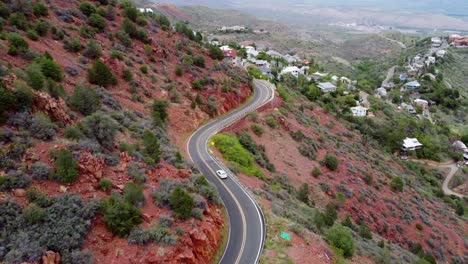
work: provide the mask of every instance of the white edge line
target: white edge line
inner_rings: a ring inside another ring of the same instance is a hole
[[[261,208],[258,204],[255,199],[252,198],[249,191],[238,180],[237,176],[231,178],[241,189],[244,192],[254,205],[258,214],[262,228],[261,229],[262,244],[258,251],[255,263],[258,263],[261,253],[263,250],[266,236],[265,227],[264,216],[263,212]],[[274,99],[274,88],[270,87],[271,83],[267,84],[263,83],[263,84],[269,88],[271,95],[269,99],[255,108],[255,109],[243,112],[241,110],[239,116],[227,124],[222,126],[221,129],[217,130],[210,134],[209,138],[216,134],[223,129],[235,123],[246,116],[249,113],[255,111],[270,102]],[[205,127],[217,121],[217,118],[201,127],[196,131],[192,133],[187,142],[186,149],[190,159],[193,163],[193,159],[190,153],[189,148],[189,143],[196,132]],[[224,168],[233,175],[235,175],[210,152],[208,150],[207,152],[215,162],[219,166]],[[229,244],[231,233],[231,225],[229,225],[228,241],[225,249],[221,258],[222,261],[226,253]],[[229,212],[227,209],[226,211],[229,217]],[[207,151],[206,144],[207,142],[204,142]],[[262,83],[263,81],[259,80]]]

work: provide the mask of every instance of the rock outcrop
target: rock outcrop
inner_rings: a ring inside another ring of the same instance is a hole
[[[37,110],[44,112],[55,120],[67,125],[72,123],[70,116],[68,114],[69,111],[64,100],[60,98],[55,99],[45,92],[35,92],[34,105]]]
[[[90,182],[96,182],[102,178],[104,170],[106,166],[105,157],[97,157],[93,155],[90,151],[80,151],[80,157],[78,161],[78,165],[80,174],[83,179],[87,179],[92,181]]]

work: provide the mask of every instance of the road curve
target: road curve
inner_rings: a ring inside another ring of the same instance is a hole
[[[229,232],[227,244],[224,252],[219,262],[223,264],[249,264],[258,263],[262,252],[265,240],[266,232],[265,220],[262,211],[254,199],[233,174],[220,162],[212,155],[207,146],[211,137],[227,126],[235,122],[246,115],[267,103],[273,99],[274,93],[272,86],[266,81],[254,79],[254,93],[253,97],[249,102],[237,109],[210,122],[197,130],[189,139],[187,145],[187,149],[191,160],[197,165],[199,169],[207,178],[211,182],[216,185],[227,211],[229,220]],[[227,171],[229,178],[222,180],[216,176],[215,171],[221,168]]]
[[[445,180],[444,180],[442,188],[445,195],[453,195],[463,199],[464,195],[453,191],[449,188],[449,184],[458,169],[457,164],[449,164],[451,165],[446,165],[442,167],[448,168],[450,169],[449,173],[447,175]]]

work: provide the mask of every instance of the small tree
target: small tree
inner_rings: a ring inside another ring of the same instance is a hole
[[[29,50],[29,45],[27,41],[24,38],[17,34],[10,34],[8,38],[9,47],[8,54],[15,56],[20,53],[24,53]]]
[[[308,184],[307,183],[303,183],[305,184],[302,184],[298,192],[297,197],[298,199],[306,204],[309,204],[309,197],[310,189]]]
[[[72,108],[77,110],[85,115],[89,115],[95,112],[100,109],[101,103],[98,96],[94,90],[87,86],[83,85],[78,85],[80,86],[75,87],[73,94],[69,99],[69,103]]]
[[[169,202],[171,206],[171,208],[175,211],[176,215],[176,217],[183,219],[187,219],[190,217],[192,209],[194,202],[192,197],[183,189],[179,187],[176,187],[169,198]]]
[[[93,66],[89,69],[88,70],[88,74],[89,82],[93,84],[99,85],[104,87],[108,87],[109,85],[113,85],[117,84],[117,79],[113,74],[109,68],[99,59],[94,62]]]
[[[79,175],[77,161],[73,160],[73,156],[71,152],[65,149],[60,149],[56,154],[56,158],[55,162],[56,168],[55,177],[62,183],[71,183],[75,181]]]
[[[55,81],[59,82],[62,80],[63,76],[61,67],[58,65],[48,53],[45,53],[43,57],[37,59],[37,63],[39,64],[43,73],[45,77],[50,78]]]
[[[175,69],[175,74],[178,76],[182,76],[183,74],[183,68],[179,65],[177,65]]]
[[[373,236],[371,231],[369,227],[363,222],[360,226],[359,229],[359,235],[364,238],[367,239],[372,239]]]
[[[342,250],[344,258],[345,257],[352,257],[354,253],[355,248],[354,241],[352,235],[352,234],[347,228],[340,225],[335,225],[327,231],[325,238],[328,243],[332,246],[338,249]]]
[[[401,177],[394,177],[390,185],[390,187],[393,192],[401,192],[403,191],[404,183]]]
[[[212,59],[221,60],[224,58],[224,54],[222,50],[218,47],[214,45],[210,45],[209,48],[209,54]]]
[[[154,162],[159,163],[161,157],[160,144],[157,137],[149,130],[146,130],[143,135],[143,140],[145,148],[145,152]]]
[[[128,235],[132,228],[136,225],[142,223],[141,216],[141,210],[135,207],[129,203],[122,199],[116,195],[112,195],[112,196],[104,200],[101,205],[101,210],[104,216],[104,221],[109,230],[113,233],[118,235],[122,237]]]
[[[165,100],[159,99],[155,99],[152,106],[152,112],[153,122],[156,127],[160,127],[164,125],[166,121],[168,116],[167,111],[168,104]]]

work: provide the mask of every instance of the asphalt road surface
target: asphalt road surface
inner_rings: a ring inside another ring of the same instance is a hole
[[[229,228],[228,241],[224,252],[219,262],[225,264],[245,264],[258,263],[263,249],[266,233],[266,229],[264,217],[260,208],[254,199],[233,174],[220,162],[212,155],[208,149],[209,139],[214,135],[227,126],[235,122],[249,113],[269,102],[273,99],[274,93],[272,86],[268,82],[261,80],[254,80],[254,96],[249,102],[237,109],[216,119],[200,128],[191,136],[187,144],[188,153],[193,162],[197,165],[201,172],[206,176],[208,180],[216,185],[227,211],[229,220]],[[224,169],[228,174],[228,178],[223,180],[218,177],[215,172],[220,169]]]

